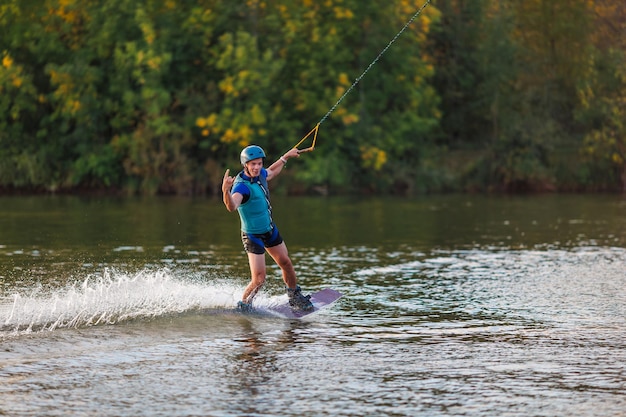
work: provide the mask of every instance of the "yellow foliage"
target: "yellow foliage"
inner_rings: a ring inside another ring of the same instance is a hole
[[[246,142],[250,142],[250,140],[254,132],[248,125],[243,125],[239,130],[240,143],[242,142],[240,141]]]
[[[361,157],[363,162],[363,166],[367,168],[372,168],[376,171],[380,171],[387,161],[387,155],[385,151],[373,146],[361,146]]]
[[[292,21],[287,21],[285,24],[286,32],[290,34],[294,34],[298,32],[298,29],[296,24]]]
[[[257,7],[261,9],[265,9],[266,7],[266,3],[262,1],[256,0],[248,0],[246,3],[249,8],[253,8]]]
[[[356,123],[359,121],[359,117],[355,114],[348,114],[342,117],[342,119],[344,125],[348,125]]]
[[[337,86],[336,91],[336,97],[340,97],[345,93],[346,89],[346,88],[341,86]]]
[[[45,31],[48,32],[68,31],[67,36],[65,41],[72,50],[78,50],[84,42],[83,34],[85,25],[90,19],[85,7],[79,4],[80,2],[76,0],[58,0],[57,4],[48,9],[48,16],[43,19],[46,22]],[[62,27],[59,23],[57,18],[64,22],[69,29]]]
[[[55,95],[60,96],[66,96],[70,94],[74,89],[74,84],[70,75],[66,73],[62,73],[53,69],[49,71],[50,75],[50,80],[52,84],[57,86],[57,90],[55,91]]]
[[[612,158],[613,162],[620,165],[624,163],[624,159],[617,153],[613,153]]]
[[[378,171],[379,170],[384,166],[387,161],[387,157],[386,152],[385,152],[381,150],[377,154],[376,161],[375,159],[374,169]]]
[[[340,85],[347,86],[351,85],[347,74],[345,73],[341,73],[339,76],[339,81]]]
[[[70,112],[73,114],[77,113],[81,108],[81,102],[78,100],[73,100],[70,105]]]
[[[334,7],[333,12],[334,10],[335,17],[338,19],[350,19],[354,17],[354,15],[352,11],[348,9],[341,7]]]
[[[217,119],[217,114],[213,113],[212,114],[208,116],[205,120],[206,120],[207,126],[212,127],[213,127],[216,125]]]
[[[12,66],[13,62],[12,58],[7,54],[5,54],[4,58],[3,56],[2,64],[5,68],[9,68]]]
[[[145,34],[145,38],[148,45],[154,44],[153,43],[155,39],[155,36],[153,32],[150,32]]]
[[[22,80],[20,77],[14,76],[12,82],[13,86],[17,88],[19,88],[22,84],[23,81]]]
[[[310,10],[305,12],[303,16],[304,19],[307,20],[313,20],[317,18],[316,9],[312,9]]]
[[[196,120],[196,126],[200,128],[204,128],[207,124],[207,122],[205,118],[198,117]]]
[[[147,61],[147,65],[150,69],[155,70],[159,69],[159,68],[161,61],[162,60],[157,57],[153,57]]]
[[[54,70],[53,69],[49,71],[50,79],[51,83],[55,84],[58,83],[58,79],[59,77],[58,73]]]
[[[73,2],[72,0],[59,0],[59,9],[52,12],[60,17],[65,21],[69,23],[74,23],[78,21],[80,17],[78,13],[74,10],[68,10],[68,6],[72,6]]]
[[[245,81],[250,75],[250,71],[248,70],[241,70],[240,72],[239,70],[238,77],[243,81]]]
[[[148,45],[152,45],[156,38],[156,34],[153,25],[149,23],[143,23],[143,22],[139,24],[139,26],[143,33],[145,39]]]
[[[234,142],[237,138],[237,136],[233,129],[229,128],[224,133],[221,138],[221,141],[225,143],[230,143]]]
[[[235,90],[233,83],[233,77],[229,76],[223,80],[219,83],[219,87],[221,91],[228,95],[228,94],[232,94]]]
[[[265,115],[258,104],[254,104],[250,111],[251,122],[254,124],[259,125],[265,124],[266,120]]]
[[[197,117],[195,125],[203,130],[201,132],[202,136],[209,136],[212,131],[208,128],[213,128],[214,131],[217,132],[221,129],[215,126],[217,119],[217,115],[213,113],[207,117],[203,118],[204,117]]]

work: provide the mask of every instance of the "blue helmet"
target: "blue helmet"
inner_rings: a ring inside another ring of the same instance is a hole
[[[262,148],[256,145],[250,145],[243,149],[241,153],[240,158],[241,164],[245,166],[246,163],[252,160],[259,158],[265,158],[266,156]]]

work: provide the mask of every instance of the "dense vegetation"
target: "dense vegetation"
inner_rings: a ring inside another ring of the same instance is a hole
[[[99,190],[139,193],[218,194],[224,169],[237,169],[239,149],[250,143],[261,144],[273,160],[307,134],[422,4],[424,0],[365,1],[360,0],[0,0],[0,191],[54,191]],[[310,191],[393,192],[570,190],[626,190],[626,3],[622,0],[433,0],[320,127],[316,149],[290,165],[279,187],[293,193]]]

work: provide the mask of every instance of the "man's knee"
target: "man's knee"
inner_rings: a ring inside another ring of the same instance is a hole
[[[261,286],[265,284],[266,278],[266,274],[263,272],[258,272],[252,276],[252,280],[256,286]]]
[[[278,266],[282,269],[285,270],[291,270],[293,269],[293,265],[289,257],[285,257],[283,258],[279,258],[277,261]]]

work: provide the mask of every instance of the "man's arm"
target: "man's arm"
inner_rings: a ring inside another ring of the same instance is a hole
[[[227,169],[224,176],[222,185],[223,201],[228,211],[231,212],[235,211],[239,206],[243,198],[242,194],[238,193],[231,194],[231,190],[235,179],[235,177],[229,177],[229,169]]]
[[[278,175],[286,164],[288,159],[300,156],[299,149],[293,148],[279,158],[280,159],[267,168],[268,173],[267,178],[268,181]]]

